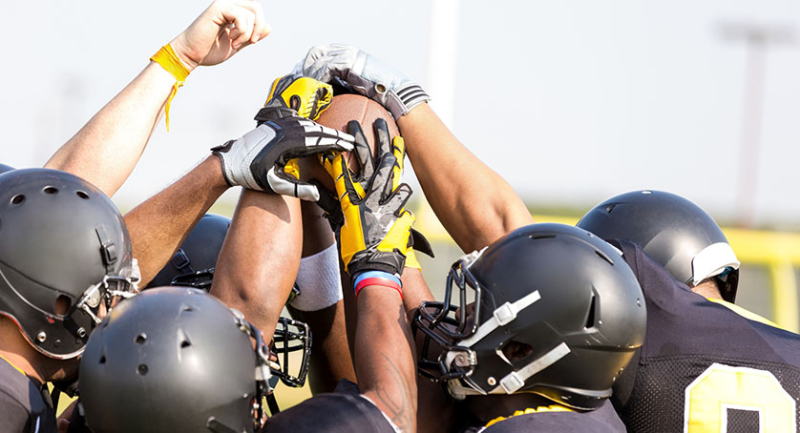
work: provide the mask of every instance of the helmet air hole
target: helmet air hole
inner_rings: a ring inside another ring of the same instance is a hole
[[[137,372],[138,374],[143,376],[147,374],[149,370],[146,364],[140,364],[137,369]]]
[[[595,250],[595,253],[600,257],[606,261],[613,266],[614,264],[610,257],[603,252],[599,250]]]
[[[68,296],[64,295],[59,295],[56,300],[54,307],[54,311],[56,315],[63,316],[67,314],[71,306],[71,300]]]
[[[187,340],[185,340],[181,342],[180,347],[182,349],[187,348],[191,346],[191,342]]]
[[[195,310],[190,306],[187,305],[182,308],[182,311],[187,312],[191,312]]]
[[[608,204],[605,209],[606,213],[611,213],[616,206],[616,204]]]
[[[105,355],[102,355],[99,361],[100,364],[104,364],[106,363],[106,359]]]
[[[530,236],[530,239],[535,240],[542,239],[555,238],[555,235],[553,234],[535,234]]]
[[[593,295],[591,300],[590,307],[588,312],[587,319],[585,326],[586,329],[594,328],[595,324],[595,314],[597,298]]]
[[[503,347],[502,352],[510,362],[514,362],[522,359],[530,355],[533,351],[532,346],[526,343],[515,341],[510,341]]]
[[[89,195],[85,192],[80,190],[76,192],[77,196],[83,199],[89,199]]]
[[[22,194],[18,194],[11,199],[11,203],[15,205],[18,205],[24,202],[25,198],[26,197]]]
[[[135,341],[136,343],[141,345],[145,343],[147,339],[147,337],[145,333],[140,333],[135,339]]]
[[[56,194],[59,192],[58,189],[52,186],[48,186],[43,189],[43,193],[51,195]]]

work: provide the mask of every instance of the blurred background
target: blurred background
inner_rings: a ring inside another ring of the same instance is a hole
[[[160,124],[135,172],[113,200],[125,212],[176,179],[208,154],[209,148],[252,129],[254,112],[263,104],[272,81],[290,70],[312,44],[345,43],[359,46],[419,82],[435,98],[432,105],[465,145],[510,182],[539,220],[572,223],[594,205],[611,196],[635,189],[663,189],[690,198],[718,219],[743,263],[740,304],[796,332],[800,323],[797,294],[800,271],[800,201],[797,194],[800,127],[800,3],[788,0],[728,0],[640,2],[629,0],[555,2],[424,0],[392,2],[306,0],[262,3],[274,34],[220,66],[197,69],[176,96],[171,109],[171,133]],[[17,167],[40,166],[94,114],[146,66],[149,57],[181,31],[208,5],[208,1],[165,1],[110,2],[97,0],[57,1],[3,3],[6,28],[0,72],[0,127],[5,134],[0,146],[0,162]],[[436,243],[437,259],[423,262],[429,284],[441,292],[450,263],[460,255],[420,196],[415,206],[420,225]],[[214,209],[230,216],[239,191],[231,190]]]

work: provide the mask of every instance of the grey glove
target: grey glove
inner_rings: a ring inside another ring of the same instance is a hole
[[[391,112],[396,120],[421,103],[430,101],[430,97],[420,86],[403,75],[374,57],[352,46],[334,44],[312,47],[301,62],[295,68],[293,73],[310,77],[328,83],[337,78],[347,87],[355,92],[366,96],[378,102]]]
[[[317,124],[310,120],[298,117],[287,117],[266,121],[237,140],[230,140],[224,144],[211,149],[221,160],[225,179],[232,186],[239,185],[249,189],[299,197],[304,200],[318,201],[320,196],[317,187],[309,183],[299,181],[297,177],[287,172],[286,165],[292,159],[332,151],[349,151],[353,149],[354,136]]]

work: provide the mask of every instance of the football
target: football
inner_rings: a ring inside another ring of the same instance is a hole
[[[348,94],[334,96],[331,104],[318,118],[315,122],[347,133],[347,123],[353,119],[359,122],[371,147],[374,149],[376,143],[372,125],[378,119],[383,119],[387,122],[392,139],[399,134],[399,130],[391,114],[378,103],[362,95]],[[309,178],[319,180],[329,190],[334,191],[334,186],[332,181],[317,161],[316,157],[311,158],[304,158],[300,163],[300,168],[303,178]],[[348,165],[353,171],[358,172],[359,166],[355,153],[349,153],[348,158]]]

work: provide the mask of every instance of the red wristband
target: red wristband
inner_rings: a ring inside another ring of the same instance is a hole
[[[378,286],[390,288],[395,289],[400,295],[402,302],[403,298],[402,289],[394,280],[386,278],[374,277],[372,278],[365,278],[359,281],[355,288],[355,293],[356,301],[360,291],[367,286]]]

